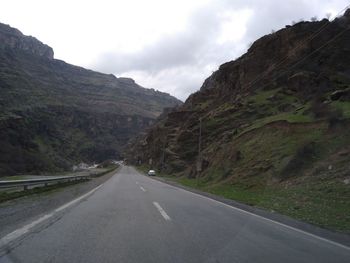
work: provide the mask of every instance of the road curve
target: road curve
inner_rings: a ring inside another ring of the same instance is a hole
[[[2,242],[0,262],[120,262],[124,263],[135,262],[242,262],[308,262],[349,262],[350,248],[307,234],[241,211],[207,198],[186,191],[149,178],[140,174],[132,167],[124,166],[110,179],[101,186],[82,197],[58,209],[27,226],[23,226],[10,236],[0,238]]]

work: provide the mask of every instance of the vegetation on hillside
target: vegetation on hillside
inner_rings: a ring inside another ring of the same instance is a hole
[[[68,64],[64,62],[53,58],[53,50],[34,38],[25,36],[20,31],[0,23],[0,146],[0,176],[12,175],[22,173],[40,173],[49,171],[53,172],[71,169],[73,164],[84,162],[99,162],[112,158],[120,158],[122,149],[130,138],[149,126],[164,108],[178,105],[180,101],[168,94],[153,90],[143,88],[135,83],[132,79],[122,78],[96,72]]]
[[[350,10],[343,16],[331,22],[327,20],[298,23],[261,38],[250,47],[247,53],[236,60],[224,64],[205,81],[200,91],[191,95],[182,106],[159,119],[156,125],[144,136],[139,138],[130,149],[129,159],[135,163],[149,164],[163,173],[176,177],[178,181],[191,186],[196,185],[196,178],[199,178],[199,187],[204,190],[253,205],[276,211],[323,226],[343,231],[350,231],[350,115],[350,76],[349,72],[350,52],[350,31],[347,29],[350,23]]]

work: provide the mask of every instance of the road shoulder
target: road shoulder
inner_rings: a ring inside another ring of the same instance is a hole
[[[0,230],[0,237],[4,236],[29,222],[30,222],[44,214],[48,213],[78,197],[90,191],[99,185],[105,182],[118,172],[119,168],[106,174],[81,183],[71,185],[66,187],[58,188],[52,191],[26,196],[0,203],[0,225],[2,226]]]
[[[229,199],[206,192],[193,188],[188,187],[166,178],[162,177],[150,177],[150,178],[187,191],[222,203],[230,206],[262,217],[276,222],[301,231],[341,244],[350,247],[350,235],[325,229],[320,227],[303,222],[281,214],[245,204]],[[145,176],[148,176],[143,173],[138,171]]]

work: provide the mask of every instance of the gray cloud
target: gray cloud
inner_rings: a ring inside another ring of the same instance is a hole
[[[172,35],[166,35],[158,41],[134,53],[122,53],[115,51],[106,52],[98,57],[91,67],[100,71],[108,73],[113,73],[118,76],[129,74],[142,85],[168,92],[183,100],[191,93],[198,90],[206,77],[221,64],[242,55],[249,43],[265,34],[270,33],[272,29],[277,30],[294,21],[297,21],[302,18],[309,19],[313,16],[324,17],[329,8],[339,11],[348,4],[345,0],[333,1],[329,0],[315,1],[310,0],[288,1],[263,1],[253,0],[247,1],[241,0],[235,1],[224,0],[210,2],[207,6],[200,8],[193,13],[188,21],[186,30]],[[245,9],[251,10],[252,14],[246,25],[247,29],[243,39],[238,42],[230,42],[218,43],[224,19],[222,14],[229,11],[236,12]]]
[[[161,39],[157,42],[145,47],[141,51],[129,54],[125,53],[120,53],[112,51],[101,55],[93,66],[103,71],[117,72],[118,73],[133,70],[143,70],[152,72],[184,65],[190,65],[199,61],[204,48],[212,42],[214,41],[216,35],[219,30],[219,25],[217,15],[207,8],[202,10],[198,10],[191,18],[185,31],[174,35],[168,35]]]

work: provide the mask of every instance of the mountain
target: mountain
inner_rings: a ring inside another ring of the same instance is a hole
[[[128,157],[130,162],[147,164],[151,162],[153,167],[164,173],[176,176],[186,183],[193,185],[187,178],[199,177],[199,184],[203,189],[252,204],[259,205],[291,215],[304,212],[300,218],[323,225],[334,224],[338,230],[343,222],[350,231],[349,216],[350,180],[350,9],[343,16],[332,21],[300,22],[292,26],[288,26],[274,33],[264,36],[253,43],[246,53],[234,61],[226,62],[206,80],[198,92],[191,95],[182,106],[161,117],[154,126],[130,145]],[[312,221],[321,212],[325,214]],[[327,208],[318,206],[325,204]],[[201,150],[199,155],[199,140]]]
[[[117,78],[113,75],[103,74],[68,64],[63,61],[55,59],[53,49],[33,37],[24,35],[18,30],[0,22],[0,175],[10,175],[20,173],[37,173],[45,171],[56,171],[70,169],[73,164],[79,162],[98,162],[110,158],[119,158],[123,147],[129,139],[150,125],[165,108],[180,105],[180,101],[168,94],[139,86],[134,80],[127,78]]]

